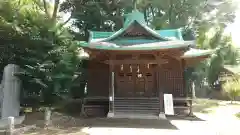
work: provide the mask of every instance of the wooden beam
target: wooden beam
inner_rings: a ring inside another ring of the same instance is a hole
[[[116,64],[165,64],[169,62],[166,60],[156,61],[158,60],[106,60],[108,61],[104,61],[104,63],[109,64],[110,64],[110,63],[115,65]]]

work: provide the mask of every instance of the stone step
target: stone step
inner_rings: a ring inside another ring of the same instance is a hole
[[[117,112],[115,113],[113,118],[122,118],[137,119],[159,119],[158,114],[143,114],[129,113],[126,114],[126,113]]]

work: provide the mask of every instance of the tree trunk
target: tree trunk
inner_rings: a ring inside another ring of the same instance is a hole
[[[54,5],[53,13],[52,16],[52,20],[55,21],[56,21],[58,10],[60,2],[60,0],[55,0]]]

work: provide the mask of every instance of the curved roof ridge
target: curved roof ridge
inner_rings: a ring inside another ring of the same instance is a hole
[[[147,31],[153,35],[155,37],[161,40],[167,41],[172,40],[161,36],[155,31],[150,28],[146,25],[141,23],[136,20],[134,20],[132,21],[128,24],[128,26],[122,28],[109,37],[108,37],[105,39],[101,41],[109,41],[115,38],[127,30],[127,28],[128,28],[135,22],[136,22]]]

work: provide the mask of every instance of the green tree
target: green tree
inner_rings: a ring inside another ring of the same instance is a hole
[[[79,67],[81,61],[78,56],[80,49],[67,28],[63,27],[64,23],[59,22],[57,12],[59,4],[57,0],[56,0],[51,14],[50,11],[50,3],[48,3],[31,0],[27,1],[11,0],[13,1],[0,1],[0,29],[1,27],[0,34],[1,35],[0,42],[4,50],[1,55],[2,55],[1,64],[5,65],[9,63],[14,63],[19,65],[23,69],[23,73],[19,74],[23,81],[24,95],[30,95],[39,100],[36,102],[42,101],[48,104],[53,103],[55,97],[62,97],[62,92],[67,91],[71,88],[73,80],[75,79],[75,73]]]
[[[71,17],[75,20],[74,24],[79,30],[78,35],[80,32],[79,40],[87,40],[88,36],[88,30],[105,31],[114,31],[119,29],[122,27],[123,21],[124,8],[130,7],[128,6],[130,1],[126,2],[117,0],[81,0],[81,2],[78,1],[80,0],[67,0],[62,4],[60,12],[61,11],[67,12],[71,12]]]
[[[237,65],[238,63],[237,58],[239,57],[239,53],[235,47],[234,47],[230,36],[226,35],[224,35],[224,26],[220,27],[219,25],[212,27],[207,33],[205,28],[199,29],[199,32],[197,38],[197,47],[203,49],[210,49],[215,50],[215,51],[212,56],[208,60],[203,62],[201,67],[199,65],[197,69],[196,67],[196,71],[198,74],[198,80],[207,81],[210,87],[213,88],[218,81],[219,76],[222,69],[223,65],[227,64],[228,65]]]
[[[226,26],[226,24],[233,22],[235,15],[236,4],[232,4],[232,0],[220,0],[214,3],[206,0],[136,0],[137,5],[137,9],[143,12],[146,20],[148,24],[154,28],[158,29],[173,28],[186,27],[185,34],[186,38],[192,38],[192,30],[197,36],[200,31],[205,33],[213,26],[217,26],[222,25]],[[123,14],[131,12],[134,7],[134,0],[131,1],[127,0],[83,0],[80,2],[77,0],[68,0],[61,6],[61,10],[72,13],[72,17],[75,21],[74,25],[79,29],[79,33],[84,36],[84,40],[87,40],[88,34],[87,36],[88,30],[109,31],[115,31],[121,28],[123,21]]]

